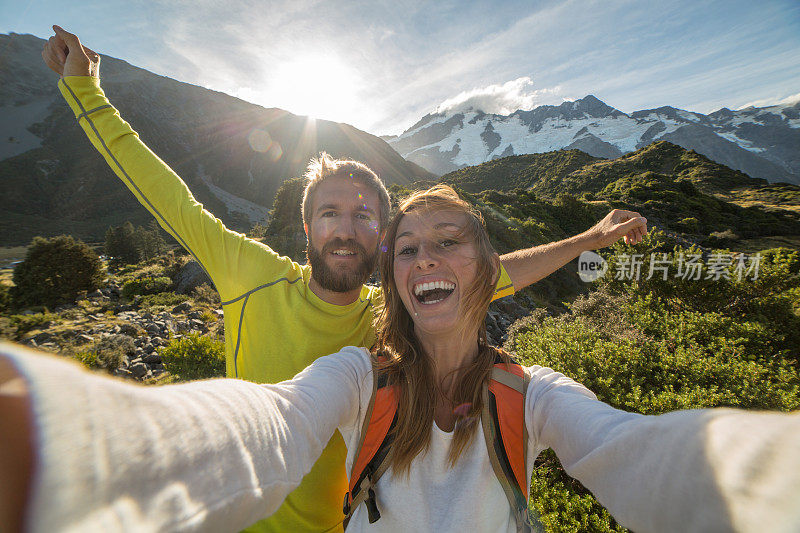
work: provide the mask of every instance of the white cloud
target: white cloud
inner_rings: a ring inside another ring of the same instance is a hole
[[[755,100],[738,107],[737,111],[748,107],[763,107],[775,105],[780,105],[793,104],[800,101],[800,93],[796,93],[796,94],[788,96],[782,99],[776,98],[778,97]]]
[[[533,80],[529,77],[525,76],[507,82],[503,84],[496,84],[463,92],[442,102],[436,109],[436,113],[456,113],[471,110],[478,110],[491,114],[507,115],[518,110],[529,110],[550,100],[561,93],[561,86],[533,90]]]

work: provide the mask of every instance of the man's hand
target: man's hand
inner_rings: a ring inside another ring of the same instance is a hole
[[[99,70],[100,56],[92,50],[81,45],[79,38],[75,35],[65,31],[60,27],[54,24],[53,29],[55,33],[44,46],[42,56],[46,64],[55,72],[63,77],[68,76],[92,76],[99,77]]]
[[[626,244],[635,244],[640,243],[647,233],[647,220],[638,213],[626,210],[614,209],[595,225],[584,233],[591,244],[591,249],[598,249],[609,246],[624,237]]]

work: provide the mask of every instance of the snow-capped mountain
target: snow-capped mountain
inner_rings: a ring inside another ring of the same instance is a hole
[[[520,110],[508,115],[487,114],[477,109],[465,112],[429,114],[400,135],[383,138],[404,157],[439,175],[467,166],[479,164],[499,157],[577,148],[594,156],[613,159],[659,140],[665,140],[702,154],[718,162],[757,178],[800,184],[800,103],[756,108],[751,107],[737,111],[724,108],[707,115],[666,106],[627,114],[607,105],[591,94],[581,99],[556,106],[546,105],[527,111]]]

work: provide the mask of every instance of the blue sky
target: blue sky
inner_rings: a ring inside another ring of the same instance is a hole
[[[800,99],[800,4],[797,0],[725,1],[531,1],[523,2],[415,1],[206,0],[104,1],[0,0],[0,33],[30,33],[47,39],[53,22],[79,35],[85,44],[101,54],[117,57],[157,73],[229,93],[259,104],[349,123],[375,134],[399,133],[430,111],[478,103],[486,112],[505,112],[592,95],[625,112],[668,105],[705,113],[724,107],[735,108]]]

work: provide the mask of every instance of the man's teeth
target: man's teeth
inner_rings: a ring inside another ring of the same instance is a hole
[[[342,249],[338,250],[335,250],[331,253],[342,256],[349,255],[355,255],[355,253],[349,250]]]
[[[436,289],[440,289],[452,291],[455,289],[455,284],[451,282],[443,281],[437,281],[424,283],[419,284],[414,287],[414,291],[415,295],[420,296],[423,292]]]

